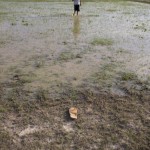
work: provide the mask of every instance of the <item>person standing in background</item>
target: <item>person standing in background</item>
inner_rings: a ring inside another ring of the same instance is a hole
[[[73,16],[74,16],[76,12],[77,16],[80,10],[81,2],[81,1],[82,0],[71,0],[74,1],[74,11]]]

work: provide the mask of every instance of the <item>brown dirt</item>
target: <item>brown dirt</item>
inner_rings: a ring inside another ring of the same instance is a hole
[[[40,90],[30,97],[28,91],[24,91],[18,84],[14,89],[11,97],[6,97],[6,89],[9,85],[1,85],[1,98],[0,96],[1,104],[1,130],[0,134],[1,138],[1,149],[21,149],[25,150],[30,149],[54,149],[58,150],[67,149],[122,149],[144,150],[149,149],[149,111],[150,106],[149,99],[149,95],[150,93],[147,86],[143,83],[136,81],[136,84],[130,81],[122,81],[119,86],[124,90],[126,96],[122,96],[106,91],[100,87],[90,87],[88,84],[73,90],[70,86],[64,86],[58,87],[63,90],[57,99],[51,99],[49,91]],[[70,119],[68,111],[71,106],[74,106],[78,108],[78,119],[74,120]],[[131,88],[129,85],[132,83]]]

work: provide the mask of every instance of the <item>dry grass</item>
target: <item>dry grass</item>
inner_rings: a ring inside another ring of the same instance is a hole
[[[129,87],[126,81],[120,81],[120,87],[126,91],[126,96],[122,96],[114,95],[109,92],[103,92],[102,89],[97,87],[95,90],[90,89],[86,90],[84,86],[73,89],[69,86],[61,86],[58,88],[63,89],[58,99],[51,99],[51,96],[48,90],[40,88],[33,93],[26,91],[17,84],[13,87],[12,91],[8,90],[8,84],[1,84],[1,89],[0,98],[2,111],[0,111],[1,115],[1,129],[0,136],[1,138],[0,143],[3,150],[10,149],[21,149],[25,150],[30,149],[51,149],[55,150],[70,149],[130,149],[136,150],[149,149],[149,124],[148,126],[149,118],[149,90],[144,83],[136,81],[136,85],[141,88],[137,91],[136,86]],[[74,121],[69,118],[68,110],[71,106],[75,106],[79,109],[78,119]],[[20,132],[28,128],[29,124],[32,128],[36,127],[40,130],[19,136]],[[68,126],[71,130],[65,130]]]

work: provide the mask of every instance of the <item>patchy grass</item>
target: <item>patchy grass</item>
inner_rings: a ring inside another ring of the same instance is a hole
[[[125,72],[121,73],[121,80],[126,81],[137,79],[137,77],[135,73],[131,72]]]
[[[71,60],[71,59],[82,58],[81,54],[74,54],[71,52],[66,51],[68,52],[63,52],[59,55],[58,60],[61,61],[66,61]]]
[[[28,26],[29,24],[27,22],[22,24],[25,26]]]
[[[93,75],[93,76],[96,80],[97,82],[97,80],[101,81],[108,80],[112,78],[112,74],[110,72],[106,71],[102,72],[104,71],[100,72],[99,72]]]
[[[0,113],[3,113],[7,111],[4,107],[3,108],[1,104],[0,107]]]
[[[41,55],[35,55],[31,56],[28,60],[24,62],[24,66],[31,66],[37,69],[41,68],[45,66],[48,61],[48,64],[50,60],[49,55],[44,54],[46,55],[43,54]]]
[[[92,45],[96,45],[107,46],[111,46],[113,43],[114,42],[110,39],[96,38],[91,42]]]
[[[48,100],[48,91],[46,91],[46,90],[42,88],[38,88],[35,93],[34,95],[37,101],[41,103],[43,103],[44,100],[45,102],[47,98]]]
[[[117,66],[113,62],[102,67],[91,77],[93,81],[91,84],[85,83],[77,88],[68,83],[64,84],[67,81],[48,81],[48,88],[41,87],[40,82],[28,88],[29,83],[37,79],[42,80],[42,78],[38,77],[32,72],[27,71],[28,67],[33,71],[39,72],[41,69],[37,70],[34,68],[39,68],[46,64],[48,69],[48,64],[54,60],[50,61],[49,56],[39,54],[33,57],[22,66],[22,62],[19,66],[15,66],[10,67],[7,73],[8,77],[5,82],[0,81],[0,144],[2,150],[16,149],[27,150],[38,149],[45,150],[43,149],[62,150],[73,149],[77,150],[84,149],[88,150],[93,149],[103,150],[106,149],[110,150],[115,149],[148,150],[150,138],[149,133],[149,121],[150,91],[147,83],[143,83],[141,82],[129,72],[117,74]],[[60,63],[68,61],[72,59],[76,59],[76,63],[83,63],[90,58],[85,56],[84,60],[75,58],[82,58],[83,53],[78,54],[74,51],[71,52],[64,52],[59,55],[56,61]],[[104,86],[110,86],[114,84],[125,91],[125,96],[112,94],[110,90],[105,90]],[[78,120],[71,120],[68,113],[68,109],[73,106],[78,107]],[[34,132],[20,136],[21,132],[26,130],[29,126],[31,130],[37,128]],[[53,76],[61,78],[61,73],[56,74],[49,68],[50,75],[47,77]],[[104,44],[95,44],[105,46],[109,45],[106,38]],[[116,75],[119,76],[119,80],[113,80]],[[106,56],[109,62],[111,61],[111,57]],[[119,49],[118,53],[123,53],[125,52]],[[95,63],[97,65],[101,65],[103,64]],[[74,76],[72,80],[76,80]],[[129,86],[128,81],[131,81]],[[70,130],[66,129],[67,126]],[[47,51],[51,53],[50,50]]]
[[[1,149],[4,150],[14,148],[13,143],[13,139],[9,133],[10,132],[8,132],[4,130],[0,130],[0,141]]]
[[[0,47],[4,46],[6,43],[5,41],[1,40],[0,43]]]
[[[130,53],[126,50],[121,48],[116,51],[118,53]]]
[[[134,28],[134,29],[141,30],[144,32],[148,31],[147,30],[144,23],[140,25],[137,24]]]
[[[62,52],[59,57],[58,59],[62,61],[66,61],[70,59],[74,59],[75,57],[75,55],[73,53],[69,52]]]
[[[97,14],[90,14],[86,16],[90,17],[99,17],[99,15]]]
[[[123,12],[123,14],[128,15],[133,14],[130,12],[125,11],[127,12]]]
[[[13,23],[10,24],[13,26],[17,25],[17,24],[13,22]]]
[[[11,88],[23,86],[28,83],[30,83],[36,80],[36,76],[37,78],[36,73],[35,75],[32,71],[24,72],[23,71],[21,68],[20,70],[18,66],[11,66],[7,71],[7,76],[8,76],[7,80],[5,80],[3,84],[6,86]]]
[[[118,10],[114,9],[108,9],[105,11],[112,12],[116,12]]]
[[[106,87],[106,83],[108,87],[109,83],[111,85],[112,80],[113,82],[114,77],[116,70],[115,72],[116,66],[115,64],[108,64],[99,69],[99,72],[95,73],[91,76],[91,80],[92,82],[103,86],[104,84]]]
[[[130,0],[136,2],[137,2],[150,3],[150,1],[148,0]]]
[[[0,140],[3,150],[8,149],[21,149],[25,150],[30,149],[57,149],[86,149],[111,149],[115,147],[119,149],[143,149],[148,150],[149,146],[148,144],[150,139],[149,136],[148,116],[149,104],[149,91],[145,89],[138,91],[136,89],[132,89],[132,94],[123,83],[124,88],[129,91],[127,96],[123,97],[115,96],[107,92],[102,92],[101,88],[97,89],[98,93],[90,89],[86,90],[84,86],[79,88],[74,89],[66,86],[59,87],[64,89],[58,99],[51,99],[49,92],[44,89],[40,88],[30,98],[27,91],[20,88],[13,90],[13,99],[4,98],[0,98],[1,103],[3,107],[7,107],[9,111],[2,113],[2,122],[6,124],[1,124],[0,128],[2,131]],[[78,109],[78,118],[76,121],[69,118],[68,109],[72,106],[76,106]],[[22,137],[18,136],[20,132],[28,128],[29,124],[32,128],[37,127],[42,128],[42,130],[38,130],[29,134],[24,134]],[[1,90],[1,96],[6,94],[6,90]],[[72,129],[69,131],[63,126],[68,126]],[[14,126],[15,130],[11,130],[11,123]],[[6,127],[6,132],[3,128]],[[3,86],[4,89],[8,88]],[[108,68],[112,70],[110,66]]]

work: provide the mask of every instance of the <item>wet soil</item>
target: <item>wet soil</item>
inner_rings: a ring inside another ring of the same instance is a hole
[[[32,2],[0,2],[0,103],[0,131],[0,145],[2,145],[2,149],[50,149],[54,150],[63,149],[126,149],[149,149],[149,118],[150,80],[150,46],[149,42],[150,36],[150,5],[142,3],[128,2],[84,2],[81,7],[81,11],[79,16],[72,16],[73,6],[71,2],[40,2],[36,3]],[[77,121],[69,119],[68,109],[72,106],[76,106],[79,112]]]

